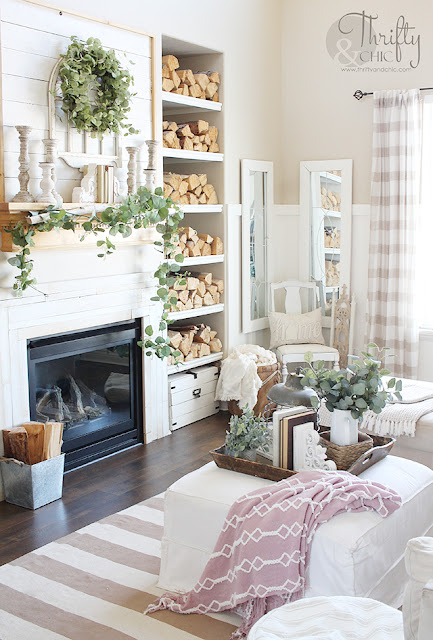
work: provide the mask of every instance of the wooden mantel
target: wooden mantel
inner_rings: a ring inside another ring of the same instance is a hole
[[[97,235],[91,234],[87,235],[83,241],[79,240],[84,231],[78,223],[75,232],[68,230],[62,230],[35,234],[34,238],[35,246],[32,250],[47,250],[51,249],[96,247],[96,242],[104,237],[102,233]],[[0,203],[0,251],[15,253],[20,249],[12,243],[12,235],[3,229],[13,226],[20,221],[25,221],[29,212],[42,211],[47,208],[48,204],[40,203],[22,203],[11,202],[7,203]],[[154,226],[150,228],[134,230],[129,238],[124,238],[119,234],[112,238],[113,243],[118,246],[153,244],[158,235]],[[69,211],[78,208],[91,205],[96,203],[64,203],[63,208]]]

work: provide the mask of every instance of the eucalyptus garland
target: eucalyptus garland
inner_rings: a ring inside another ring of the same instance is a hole
[[[66,53],[62,55],[58,73],[60,79],[63,104],[62,109],[68,116],[72,125],[80,132],[89,132],[94,136],[100,136],[109,132],[119,134],[123,128],[127,130],[126,135],[139,132],[126,122],[130,108],[130,101],[133,95],[129,89],[133,83],[133,78],[127,69],[123,68],[112,49],[108,50],[104,49],[98,39],[90,38],[85,42],[80,40],[73,35]]]
[[[82,214],[78,223],[76,215],[51,205],[44,212],[37,212],[45,219],[41,222],[33,225],[21,220],[16,225],[3,229],[11,234],[14,245],[20,247],[20,251],[7,261],[19,270],[13,286],[13,294],[20,297],[27,288],[36,289],[37,280],[32,276],[33,262],[30,256],[31,249],[34,245],[34,236],[39,233],[62,229],[74,232],[79,227],[83,229],[80,241],[90,234],[96,235],[105,234],[96,243],[99,250],[98,257],[103,258],[113,253],[116,247],[111,238],[119,234],[124,238],[129,237],[134,229],[144,229],[154,225],[160,235],[154,244],[164,257],[154,274],[158,282],[157,295],[150,300],[162,303],[162,313],[156,336],[154,328],[150,325],[145,328],[146,340],[140,344],[146,351],[146,356],[154,353],[161,359],[173,355],[176,359],[181,355],[179,351],[172,351],[165,333],[169,323],[168,315],[171,307],[176,304],[177,298],[171,294],[170,288],[185,284],[185,279],[179,272],[184,259],[183,255],[176,255],[173,261],[167,259],[173,252],[178,241],[178,225],[185,215],[170,198],[164,198],[162,189],[157,187],[153,193],[145,187],[139,187],[136,193],[127,197],[119,206],[105,208],[102,212],[89,214],[84,221]]]

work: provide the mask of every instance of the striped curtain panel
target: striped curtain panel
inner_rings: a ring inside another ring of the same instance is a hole
[[[416,377],[418,354],[418,324],[415,314],[415,253],[416,222],[420,197],[422,121],[422,103],[419,90],[388,90],[374,93],[373,163],[372,168],[370,240],[368,283],[367,340],[390,348],[394,358],[387,363],[393,374],[410,378]]]

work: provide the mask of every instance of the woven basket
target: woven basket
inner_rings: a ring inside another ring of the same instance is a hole
[[[257,402],[253,410],[255,415],[263,414],[264,408],[268,403],[267,394],[273,385],[279,383],[281,379],[281,362],[274,363],[276,364],[265,366],[257,366],[257,372],[262,382],[262,387],[259,389]],[[229,414],[241,416],[242,412],[236,400],[230,400],[228,403]]]
[[[368,435],[358,431],[358,443],[351,445],[341,446],[334,443],[330,442],[330,431],[326,431],[320,434],[320,440],[319,444],[325,447],[327,452],[327,457],[335,462],[338,470],[346,470],[364,453],[374,446],[372,438]]]

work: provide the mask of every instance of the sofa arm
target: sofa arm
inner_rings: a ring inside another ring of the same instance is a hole
[[[431,640],[433,632],[433,580],[430,580],[424,587],[422,591],[420,610],[419,628],[418,635],[418,640]]]

